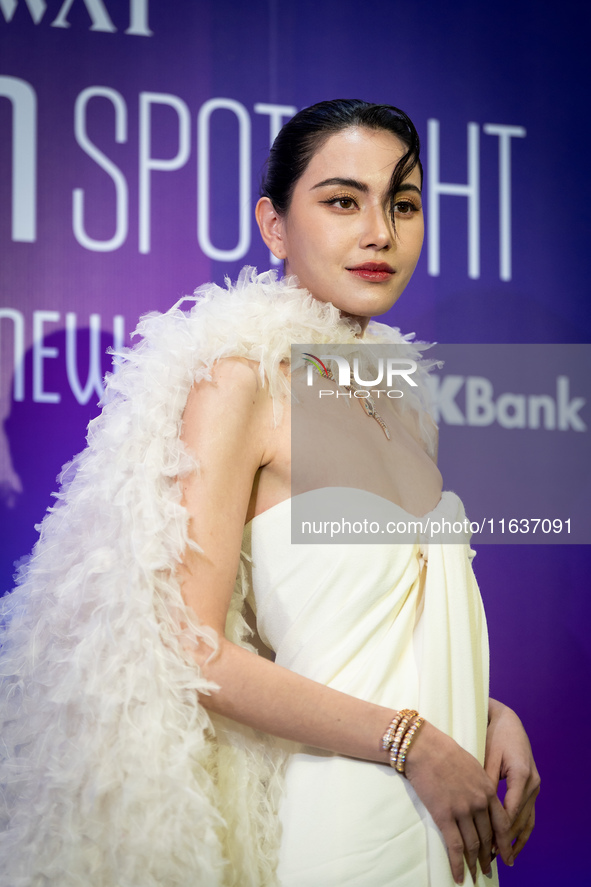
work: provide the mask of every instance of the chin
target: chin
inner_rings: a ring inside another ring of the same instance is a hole
[[[380,316],[388,312],[396,303],[400,296],[396,295],[395,297],[387,299],[381,298],[377,298],[369,296],[367,299],[359,299],[353,300],[342,305],[334,305],[345,314],[370,319],[375,316]]]

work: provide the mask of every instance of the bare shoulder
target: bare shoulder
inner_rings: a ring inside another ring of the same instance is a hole
[[[221,360],[213,366],[210,379],[203,379],[193,386],[184,411],[181,438],[196,461],[197,469],[183,481],[184,500],[195,521],[201,521],[200,508],[209,511],[207,524],[243,526],[256,473],[269,459],[273,427],[272,416],[272,401],[267,387],[263,385],[255,363],[244,359],[230,358]]]
[[[265,439],[268,426],[268,416],[272,406],[268,391],[262,383],[256,362],[247,359],[230,357],[219,360],[211,369],[211,378],[201,380],[193,386],[189,395],[183,416],[182,438],[189,447],[211,443],[222,450],[232,450],[239,446],[245,455],[245,448],[252,451],[265,447]]]
[[[221,400],[233,402],[237,407],[242,401],[254,403],[257,397],[263,392],[263,388],[257,366],[255,362],[244,358],[236,357],[227,357],[219,360],[211,367],[210,378],[202,379],[193,385],[188,401],[188,407],[197,400],[204,400],[215,392],[215,396]]]

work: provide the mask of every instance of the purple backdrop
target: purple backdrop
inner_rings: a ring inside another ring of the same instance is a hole
[[[427,239],[414,281],[388,321],[438,342],[588,342],[587,280],[582,261],[590,234],[589,116],[586,112],[589,10],[574,0],[491,4],[377,1],[369,7],[346,0],[215,0],[0,0],[0,189],[1,292],[0,471],[4,520],[0,566],[2,589],[9,587],[13,561],[29,550],[61,464],[83,445],[86,422],[94,415],[105,346],[127,339],[142,311],[165,308],[206,280],[234,276],[245,262],[266,268],[270,261],[254,230],[252,210],[271,132],[296,109],[320,99],[351,95],[400,105],[414,118],[425,144]],[[586,733],[591,725],[586,703],[590,668],[588,546],[486,546],[481,546],[475,563],[489,617],[492,654],[492,693],[517,709],[530,732],[543,779],[537,831],[514,870],[502,872],[504,885],[545,885],[585,879],[583,840],[589,782]],[[546,429],[522,430],[524,448],[538,454]],[[557,732],[569,715],[566,738]]]

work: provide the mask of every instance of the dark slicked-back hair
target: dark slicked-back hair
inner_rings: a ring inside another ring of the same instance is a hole
[[[401,110],[391,105],[373,104],[360,100],[340,99],[321,102],[300,111],[282,127],[271,148],[261,189],[261,195],[269,198],[277,212],[283,215],[288,212],[296,183],[305,171],[311,159],[331,135],[353,127],[387,131],[397,137],[407,150],[394,167],[389,188],[390,212],[393,225],[396,196],[401,184],[417,165],[422,175],[420,160],[420,140],[411,119]]]

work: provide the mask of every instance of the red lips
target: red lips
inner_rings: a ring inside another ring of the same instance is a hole
[[[381,282],[389,279],[391,275],[395,273],[394,269],[387,263],[383,263],[367,262],[351,268],[347,268],[348,271],[356,276],[368,281],[377,282]]]
[[[390,265],[386,263],[380,263],[368,262],[346,269],[353,271],[361,270],[374,271],[381,271],[390,273],[394,273],[394,269]]]

